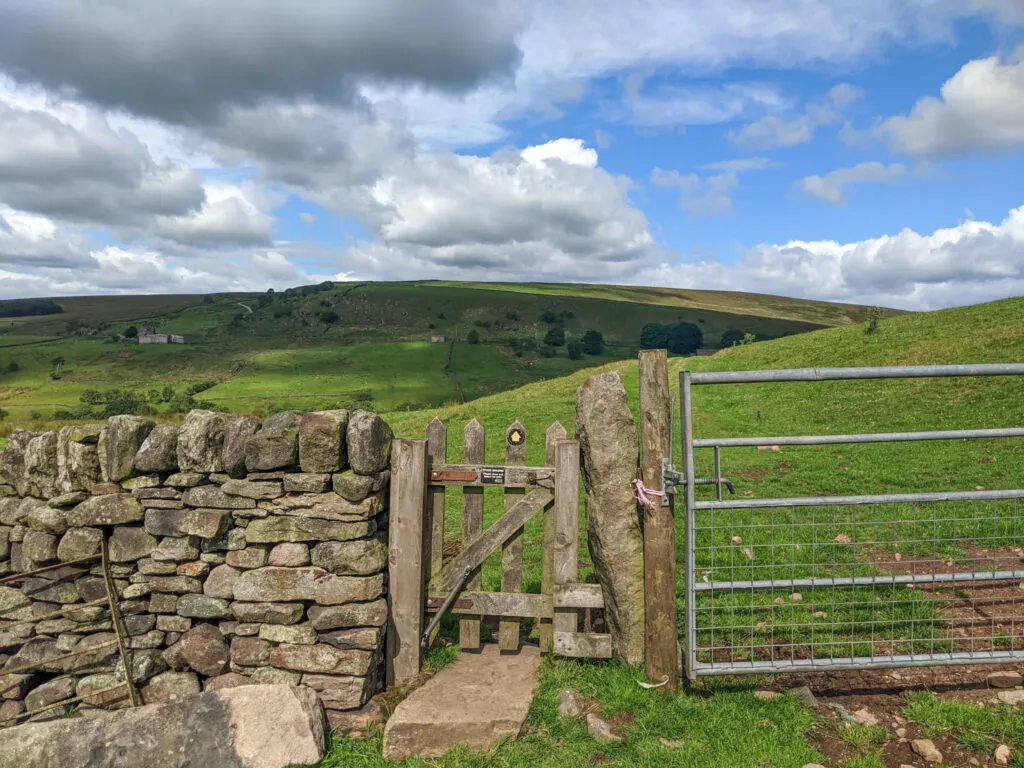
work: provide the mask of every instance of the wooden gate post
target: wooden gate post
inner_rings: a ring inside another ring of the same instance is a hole
[[[389,518],[389,623],[387,637],[387,685],[401,685],[420,672],[425,592],[423,559],[428,457],[428,444],[426,440],[395,439],[392,444],[392,470]]]
[[[674,509],[671,495],[667,506],[644,507],[645,672],[649,681],[655,683],[667,680],[663,690],[677,691],[679,680],[679,666],[677,624]],[[662,473],[662,458],[672,456],[671,409],[666,350],[646,350],[639,353],[639,384],[642,456],[641,465],[644,485],[653,490],[663,490]]]

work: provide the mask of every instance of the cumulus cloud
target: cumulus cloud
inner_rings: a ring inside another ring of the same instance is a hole
[[[642,127],[680,127],[721,123],[742,118],[753,112],[779,108],[785,103],[774,86],[756,83],[731,83],[719,86],[686,87],[663,85],[652,90],[645,89],[645,79],[638,73],[625,78],[623,104],[626,120],[631,124]]]
[[[763,158],[741,158],[732,160],[709,163],[700,167],[705,170],[719,171],[720,172],[702,177],[695,173],[684,175],[675,170],[653,169],[650,175],[651,184],[658,187],[679,189],[680,193],[679,205],[685,211],[695,216],[712,216],[724,214],[732,211],[732,194],[739,186],[739,174],[776,167],[778,164]]]
[[[199,210],[189,215],[172,217],[158,217],[145,234],[187,245],[199,247],[213,247],[259,245],[270,245],[274,238],[274,218],[270,211],[284,203],[284,196],[274,194],[250,182],[239,185],[208,183],[204,185],[205,201]]]
[[[943,84],[940,97],[928,96],[917,102],[910,114],[889,118],[878,127],[877,134],[889,142],[894,149],[920,157],[939,158],[965,154],[974,151],[1006,151],[1024,146],[1024,46],[1009,60],[1003,61],[996,57],[973,60],[964,65],[954,76]]]
[[[70,87],[85,100],[179,123],[194,123],[230,104],[250,105],[268,100],[310,99],[327,104],[347,103],[360,79],[427,85],[438,89],[462,92],[498,75],[511,73],[521,57],[515,39],[524,19],[517,3],[507,0],[445,0],[412,4],[398,0],[377,0],[373,3],[300,1],[283,4],[266,0],[228,0],[212,4],[202,0],[110,2],[97,3],[74,0],[6,0],[0,29],[0,66],[53,90]]]
[[[888,165],[878,162],[865,162],[852,167],[837,169],[823,176],[813,175],[805,177],[798,182],[799,186],[804,194],[819,200],[836,205],[843,204],[843,188],[847,185],[869,183],[890,183],[900,179],[905,175],[907,170],[905,166],[897,163]]]
[[[198,175],[189,166],[171,162],[157,163],[139,139],[128,131],[114,131],[102,115],[80,105],[59,102],[47,108],[35,108],[17,103],[12,90],[0,82],[0,200],[13,207],[77,221],[135,224],[157,214],[174,215],[184,214],[202,204],[204,196]]]
[[[635,283],[644,284],[711,287],[805,297],[815,299],[881,305],[920,310],[985,301],[1024,293],[1024,206],[1011,211],[1001,223],[970,221],[926,235],[906,229],[897,234],[849,243],[829,241],[794,241],[779,245],[765,244],[749,249],[733,262],[703,260],[669,264],[638,274]]]

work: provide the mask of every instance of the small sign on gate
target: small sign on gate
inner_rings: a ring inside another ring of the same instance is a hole
[[[480,475],[480,480],[481,484],[490,485],[504,485],[505,481],[505,467],[501,466],[486,466],[481,468]]]

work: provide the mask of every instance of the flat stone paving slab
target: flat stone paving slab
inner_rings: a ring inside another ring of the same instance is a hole
[[[396,762],[413,757],[427,758],[440,756],[456,745],[462,745],[472,751],[486,752],[504,738],[517,736],[524,725],[534,692],[541,655],[538,646],[523,646],[518,654],[501,654],[496,644],[488,644],[478,653],[460,653],[458,659],[428,681],[397,706],[385,727],[383,749],[385,759]]]

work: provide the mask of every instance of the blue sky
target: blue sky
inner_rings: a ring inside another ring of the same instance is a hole
[[[586,281],[754,291],[923,309],[1024,294],[1024,4],[1017,0],[727,0],[711,4],[694,0],[439,0],[427,8],[392,0],[282,5],[230,0],[217,13],[200,1],[100,0],[93,13],[76,0],[6,0],[0,7],[0,296],[151,291],[261,290],[328,279],[458,279]]]

